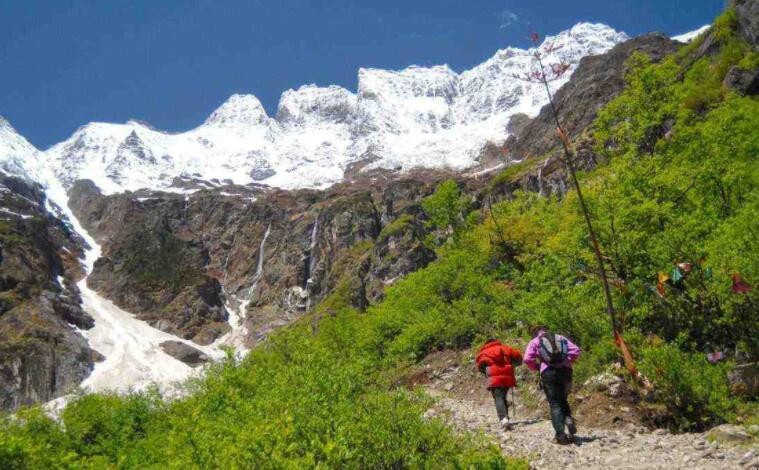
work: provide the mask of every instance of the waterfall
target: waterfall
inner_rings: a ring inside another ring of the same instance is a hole
[[[310,292],[309,288],[313,282],[313,274],[316,263],[315,251],[317,247],[317,235],[319,218],[317,214],[312,230],[308,257],[306,278],[306,282],[304,287],[308,296],[306,310],[310,310]]]
[[[251,302],[250,301],[257,287],[257,285],[262,276],[263,270],[263,265],[265,249],[265,244],[270,234],[271,222],[268,226],[260,243],[258,260],[256,273],[255,273],[251,287],[250,286],[247,302]]]
[[[311,236],[311,240],[309,250],[309,261],[308,270],[307,285],[312,282],[312,278],[314,269],[316,263],[315,250],[317,246],[317,238],[318,224],[319,220],[318,215],[313,226]]]
[[[550,159],[546,159],[543,164],[539,167],[538,172],[537,179],[538,177],[538,189],[539,187],[538,195],[540,196],[544,196],[544,184],[542,174],[543,170],[547,165]]]

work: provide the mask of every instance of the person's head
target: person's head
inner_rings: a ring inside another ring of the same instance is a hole
[[[547,331],[547,328],[543,325],[536,325],[532,327],[531,326],[530,332],[533,338],[539,335],[541,331]]]
[[[498,339],[493,337],[489,337],[485,342],[486,344],[489,343],[493,342],[498,341]]]

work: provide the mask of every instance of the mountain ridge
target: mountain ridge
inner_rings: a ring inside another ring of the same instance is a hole
[[[396,71],[371,68],[359,68],[356,92],[334,85],[322,87],[311,84],[284,91],[274,116],[269,116],[257,96],[236,93],[216,109],[201,125],[180,133],[163,132],[134,119],[122,124],[91,122],[80,127],[69,138],[43,151],[29,151],[48,162],[66,190],[78,179],[90,179],[106,194],[143,188],[160,189],[170,188],[175,177],[197,178],[247,184],[257,182],[285,189],[304,188],[324,188],[342,180],[351,164],[361,163],[365,170],[378,169],[444,168],[460,170],[477,166],[483,148],[491,141],[502,142],[507,137],[506,126],[511,115],[520,112],[535,116],[545,102],[536,85],[513,78],[531,66],[530,51],[509,47],[472,69],[458,73],[445,64],[431,67],[412,66]],[[579,23],[570,29],[545,39],[558,45],[551,60],[569,62],[574,70],[581,57],[602,53],[628,37],[603,24]],[[551,84],[556,90],[570,77]]]

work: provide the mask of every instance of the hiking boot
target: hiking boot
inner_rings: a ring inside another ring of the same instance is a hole
[[[501,426],[504,430],[509,431],[512,429],[512,426],[508,417],[501,419],[500,424]]]
[[[555,443],[559,445],[568,445],[572,443],[572,439],[568,436],[567,435],[562,433],[555,436]]]
[[[565,419],[565,424],[568,431],[571,436],[572,436],[576,435],[577,431],[577,429],[575,421],[571,416],[567,416]]]

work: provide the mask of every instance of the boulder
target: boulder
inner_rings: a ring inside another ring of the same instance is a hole
[[[192,367],[197,367],[209,362],[210,358],[203,352],[183,342],[170,340],[171,341],[165,341],[160,344],[161,349],[166,353]]]
[[[623,382],[623,378],[607,372],[594,376],[589,379],[583,384],[586,389],[593,391],[604,392],[608,392],[612,390],[618,390]]]
[[[751,435],[746,432],[746,430],[739,426],[728,424],[724,424],[711,429],[706,435],[708,440],[715,442],[728,442],[735,443],[748,442],[752,440]]]
[[[736,365],[728,374],[728,381],[731,393],[738,396],[751,397],[755,397],[759,395],[759,363],[753,361],[752,363],[740,364]]]

